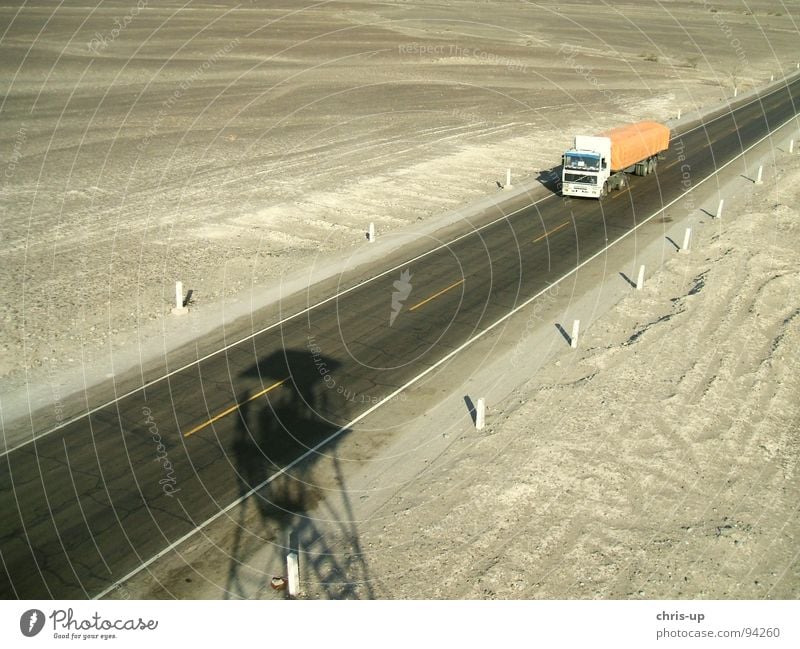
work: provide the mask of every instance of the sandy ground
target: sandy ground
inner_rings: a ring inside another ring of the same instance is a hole
[[[409,390],[408,399],[379,410],[309,467],[265,489],[271,513],[252,498],[109,595],[115,598],[281,598],[269,585],[270,577],[283,575],[287,527],[293,530],[292,546],[300,548],[303,598],[796,599],[800,594],[800,382],[797,375],[800,334],[800,272],[796,252],[800,239],[800,157],[785,154],[786,128],[781,136],[748,154],[747,165],[765,164],[766,184],[756,187],[733,165],[724,172],[719,187],[710,183],[588,267],[583,279],[548,294],[512,321],[502,335],[476,344],[438,375]],[[574,316],[587,324],[578,349],[571,350],[552,325]],[[488,397],[487,429],[475,432],[463,395]],[[630,276],[633,258],[651,268],[643,292],[633,291],[618,274],[620,267]],[[677,253],[671,243],[689,224],[695,233],[690,254]],[[721,222],[702,212],[716,206],[720,191],[728,206]]]
[[[331,2],[301,6],[294,2],[224,2],[191,4],[107,1],[93,5],[27,3],[22,11],[11,5],[0,7],[1,167],[0,389],[20,401],[20,391],[50,382],[61,395],[83,384],[89,367],[100,366],[108,377],[123,369],[116,362],[123,350],[138,349],[137,361],[160,352],[157,342],[173,324],[168,315],[176,278],[193,290],[197,307],[215,304],[299,270],[314,256],[363,246],[366,225],[375,221],[379,234],[402,228],[491,192],[510,166],[520,178],[555,164],[574,132],[593,132],[638,118],[667,119],[680,106],[684,112],[719,103],[735,84],[744,90],[794,65],[798,16],[767,2],[562,3],[478,2]]]

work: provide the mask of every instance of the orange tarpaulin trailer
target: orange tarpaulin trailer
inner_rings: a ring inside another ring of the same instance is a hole
[[[668,149],[670,133],[669,128],[656,122],[645,121],[612,129],[599,135],[611,139],[611,156],[610,167],[612,172],[617,172]]]

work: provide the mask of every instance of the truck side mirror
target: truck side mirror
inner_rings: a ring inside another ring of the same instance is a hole
[[[607,167],[607,162],[605,158],[603,158],[601,163],[602,169],[606,169]]]

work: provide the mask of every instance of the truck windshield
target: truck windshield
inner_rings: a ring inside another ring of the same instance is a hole
[[[577,169],[598,170],[600,165],[600,156],[593,154],[567,153],[565,156],[565,167],[570,168]]]
[[[588,175],[569,173],[564,173],[564,182],[597,185],[597,176],[592,175]]]

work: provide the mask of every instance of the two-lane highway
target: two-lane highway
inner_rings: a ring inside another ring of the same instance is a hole
[[[420,258],[394,273],[385,275],[182,370],[10,452],[0,459],[0,595],[23,598],[70,598],[94,596],[320,442],[332,436],[360,414],[598,252],[684,192],[687,168],[694,185],[796,114],[800,83],[796,81],[682,134],[673,134],[673,144],[653,177],[632,178],[628,190],[611,194],[603,203],[552,196]],[[346,430],[330,441],[331,448]]]

